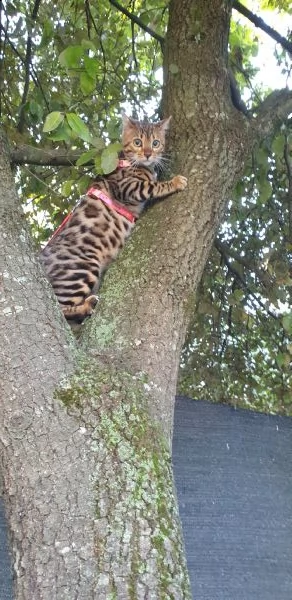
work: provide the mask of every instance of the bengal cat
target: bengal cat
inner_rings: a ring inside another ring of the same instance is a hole
[[[123,115],[122,159],[115,171],[105,176],[99,176],[71,213],[56,232],[41,253],[41,259],[47,276],[52,285],[66,319],[80,322],[92,313],[97,299],[95,295],[98,288],[102,274],[124,245],[135,223],[149,200],[164,198],[187,187],[187,179],[179,174],[168,181],[156,181],[155,167],[163,165],[163,153],[165,145],[165,134],[171,118],[165,119],[157,123],[141,122]]]

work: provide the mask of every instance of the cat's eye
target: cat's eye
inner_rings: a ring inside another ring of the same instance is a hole
[[[138,147],[141,147],[142,145],[142,140],[139,138],[135,138],[133,141],[134,145]]]
[[[152,147],[154,148],[158,148],[160,145],[160,141],[158,139],[154,139],[152,143]]]

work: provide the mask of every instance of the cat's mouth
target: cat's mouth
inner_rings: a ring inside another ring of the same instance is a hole
[[[135,163],[138,164],[145,166],[154,166],[156,163],[156,159],[153,157],[149,157],[143,156],[145,157],[140,157],[136,158]]]
[[[152,156],[146,157],[148,156],[137,156],[133,155],[131,156],[127,155],[126,159],[130,161],[132,166],[135,167],[143,166],[146,167],[153,167],[158,164],[157,158],[156,158]]]

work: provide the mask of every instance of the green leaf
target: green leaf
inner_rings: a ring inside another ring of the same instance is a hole
[[[82,39],[81,42],[82,47],[87,50],[92,50],[94,52],[96,51],[96,47],[93,41],[91,40],[86,39]]]
[[[231,306],[235,306],[241,303],[242,300],[244,296],[244,292],[242,290],[238,289],[236,289],[233,293],[229,294],[228,299],[227,297],[228,302]]]
[[[285,405],[291,405],[292,399],[292,389],[290,389],[290,390],[284,393],[283,397],[283,401]]]
[[[83,153],[78,159],[76,162],[76,167],[81,166],[90,162],[96,157],[97,153],[97,152],[96,148],[93,149]]]
[[[95,79],[96,78],[97,68],[98,62],[97,64],[97,59],[92,57],[88,57],[86,54],[84,57],[84,66],[87,73],[90,77]]]
[[[77,45],[75,46],[70,46],[68,47],[60,53],[59,57],[59,61],[62,66],[69,68],[76,68],[80,67],[81,59],[84,53],[82,46]]]
[[[283,352],[282,354],[281,352],[277,354],[276,359],[277,364],[280,368],[284,368],[289,366],[291,361],[291,357],[290,354],[286,353]]]
[[[70,195],[72,191],[72,187],[74,183],[74,180],[68,180],[64,182],[63,183],[61,189],[61,193],[66,197],[70,196]]]
[[[103,173],[107,174],[115,170],[117,166],[117,164],[118,158],[117,153],[108,153],[106,148],[102,153],[101,158],[101,168],[103,172]]]
[[[29,103],[29,110],[32,116],[35,116],[40,122],[43,116],[43,107],[34,100],[31,100]]]
[[[279,367],[281,368],[282,367],[284,363],[285,357],[284,353],[278,353],[276,357],[276,362],[278,366]]]
[[[101,155],[101,168],[104,173],[107,174],[111,172],[116,169],[117,165],[118,157],[118,152],[121,148],[121,144],[117,142],[115,142],[106,147],[103,151]]]
[[[267,203],[266,202],[270,197],[272,192],[272,188],[271,184],[268,180],[264,179],[263,181],[260,181],[260,190],[259,188],[260,194],[260,202],[263,204]]]
[[[83,140],[87,142],[91,142],[92,137],[90,132],[88,128],[79,116],[75,113],[67,113],[66,115],[66,119],[68,123],[69,126],[76,135]]]
[[[292,313],[290,313],[288,314],[283,316],[282,320],[282,324],[285,331],[290,334],[292,333]]]
[[[102,173],[101,160],[101,155],[97,155],[94,161],[95,169],[96,173]]]
[[[80,86],[81,90],[84,95],[87,95],[91,93],[95,90],[96,86],[96,77],[91,77],[88,73],[83,71],[80,75]]]
[[[45,133],[48,132],[55,130],[62,123],[64,119],[64,114],[59,111],[56,111],[49,113],[46,118],[44,123],[43,130]]]
[[[54,133],[50,135],[50,140],[55,141],[70,141],[72,138],[72,131],[65,119],[63,122]]]
[[[52,39],[53,38],[54,30],[53,23],[47,18],[48,19],[44,20],[42,31],[42,36],[41,41],[38,49],[42,49],[47,46]]]
[[[100,150],[104,149],[105,145],[105,143],[103,139],[102,138],[93,136],[91,142],[94,147],[98,150],[100,151]]]
[[[89,187],[91,182],[92,182],[92,178],[88,175],[83,175],[85,176],[81,177],[77,183],[77,187],[80,194],[80,195],[84,194]]]
[[[274,153],[278,156],[282,157],[283,156],[285,141],[285,139],[283,135],[278,135],[273,141],[272,145],[272,149]]]

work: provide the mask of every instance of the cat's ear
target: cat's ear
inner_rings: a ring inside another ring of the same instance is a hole
[[[137,122],[132,118],[127,116],[125,112],[123,112],[122,115],[123,124],[123,128],[133,126],[131,127],[136,126]]]
[[[171,118],[172,120],[172,116],[171,116],[167,118],[163,120],[162,120],[158,123],[159,127],[164,131],[167,131],[169,129]]]

